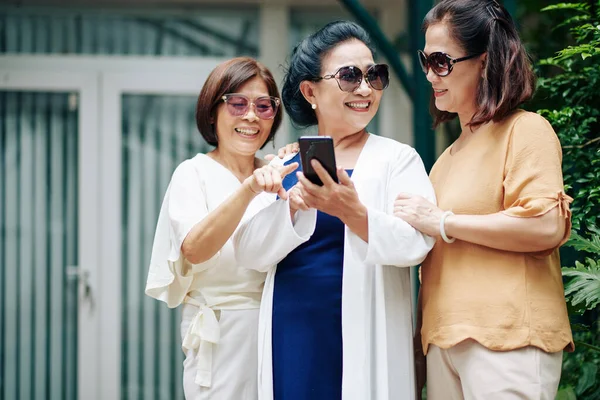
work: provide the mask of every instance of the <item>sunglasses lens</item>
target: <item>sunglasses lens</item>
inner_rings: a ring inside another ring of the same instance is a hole
[[[444,53],[436,52],[429,55],[428,60],[429,66],[432,68],[433,72],[439,76],[445,76],[449,74],[449,67],[448,58]]]
[[[426,75],[428,72],[429,67],[428,65],[428,61],[426,55],[421,51],[418,52],[419,60],[420,64],[423,71]]]
[[[240,116],[245,115],[248,109],[249,105],[249,100],[242,96],[233,95],[235,96],[229,96],[226,101],[228,109],[231,115],[236,116]]]
[[[389,83],[389,73],[388,66],[384,64],[376,64],[369,68],[367,72],[367,78],[369,83],[373,89],[379,90],[383,90],[388,87]]]
[[[356,67],[352,66],[342,67],[338,72],[338,80],[341,90],[348,92],[354,92],[360,85],[362,78],[362,71]]]
[[[277,112],[279,106],[278,99],[268,96],[260,97],[254,100],[254,111],[257,116],[262,119],[273,119]],[[232,116],[244,116],[248,111],[251,103],[249,99],[242,95],[227,95],[226,102],[228,110]]]
[[[255,106],[256,114],[259,118],[264,119],[272,119],[276,114],[278,107],[276,100],[269,97],[260,97],[255,100]]]

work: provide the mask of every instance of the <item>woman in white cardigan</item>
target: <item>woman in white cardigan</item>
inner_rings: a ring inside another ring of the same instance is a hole
[[[258,312],[265,274],[240,268],[234,257],[231,237],[241,220],[249,217],[272,201],[267,195],[258,195],[264,191],[287,196],[281,185],[282,176],[296,168],[296,164],[283,168],[262,165],[261,160],[255,157],[256,151],[273,138],[282,118],[278,91],[271,73],[253,58],[234,58],[217,66],[208,77],[199,96],[196,116],[198,128],[204,139],[216,148],[207,154],[200,154],[181,163],[174,172],[163,202],[157,225],[145,294],[165,302],[170,308],[183,304],[181,325],[182,345],[185,354],[183,381],[185,398],[192,400],[256,400],[258,395],[256,382]]]
[[[323,186],[312,185],[300,172],[286,177],[282,185],[289,190],[289,200],[279,199],[241,225],[234,236],[235,256],[241,266],[267,272],[259,325],[259,398],[267,400],[381,400],[415,398],[415,386],[413,366],[410,267],[420,263],[434,244],[434,239],[422,234],[400,219],[393,216],[393,203],[398,192],[411,192],[435,202],[434,193],[421,160],[414,149],[392,140],[369,134],[365,129],[376,113],[383,92],[389,81],[387,65],[375,64],[367,33],[355,23],[342,21],[330,24],[301,42],[294,50],[282,92],[286,109],[293,122],[302,126],[318,125],[319,135],[333,136],[339,184],[330,179],[317,162],[315,167],[324,182]],[[299,159],[297,154],[275,160],[274,164],[289,164]]]

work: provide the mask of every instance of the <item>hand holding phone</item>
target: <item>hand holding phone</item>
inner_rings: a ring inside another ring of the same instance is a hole
[[[328,137],[303,137],[299,139],[301,160],[303,167],[303,172],[298,174],[298,182],[303,186],[298,186],[302,200],[307,207],[316,209],[322,212],[338,218],[363,240],[368,243],[368,211],[365,205],[361,203],[357,192],[349,173],[342,168],[336,168],[335,154],[332,139]],[[314,159],[320,162],[314,162],[314,168],[311,161]]]
[[[323,183],[315,171],[311,164],[311,159],[316,159],[325,169],[336,183],[339,183],[336,171],[336,165],[333,140],[330,136],[303,136],[298,139],[303,173],[309,181],[323,187]]]

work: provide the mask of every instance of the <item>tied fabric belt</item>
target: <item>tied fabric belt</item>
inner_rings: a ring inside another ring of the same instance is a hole
[[[220,335],[220,326],[213,309],[193,298],[186,296],[184,302],[195,306],[200,309],[193,318],[183,339],[182,346],[184,350],[196,350],[198,363],[195,383],[204,387],[210,387],[212,378],[212,362],[213,346],[219,343]]]

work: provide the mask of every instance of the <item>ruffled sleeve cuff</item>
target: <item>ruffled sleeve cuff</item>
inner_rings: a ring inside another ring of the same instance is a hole
[[[508,208],[501,213],[514,217],[526,218],[537,217],[545,214],[556,207],[559,209],[559,215],[565,219],[566,226],[564,236],[558,247],[564,244],[569,239],[571,228],[571,212],[570,208],[573,198],[562,191],[559,191],[554,195],[535,197],[528,197],[520,198],[516,201]]]
[[[511,205],[511,206],[502,212],[506,215],[516,217],[535,217],[543,215],[552,209],[558,206],[561,217],[571,218],[570,203],[574,200],[562,191],[560,191],[553,195],[542,197],[528,197],[520,198]]]
[[[205,270],[219,262],[220,251],[210,259],[200,264],[192,264],[186,260],[181,251],[183,241],[197,221],[190,221],[177,225],[175,230],[168,212],[169,203],[168,193],[163,203],[159,216],[153,244],[148,276],[146,284],[145,293],[149,296],[164,302],[171,308],[176,307],[181,304],[189,291],[194,279],[194,274]]]
[[[183,258],[174,262],[167,261],[165,266],[150,266],[161,272],[157,273],[152,271],[149,274],[146,286],[145,293],[149,296],[166,303],[169,308],[174,308],[182,303],[189,290],[193,281],[193,271],[189,268],[189,264],[185,262]]]
[[[181,245],[185,236],[177,238],[171,230],[169,241],[169,249],[168,256],[160,249],[167,246],[156,243],[153,251],[149,275],[145,292],[149,296],[165,302],[171,309],[181,304],[189,291],[194,279],[194,274],[204,271],[219,263],[220,251],[208,260],[202,263],[194,264],[187,261],[181,252]]]

